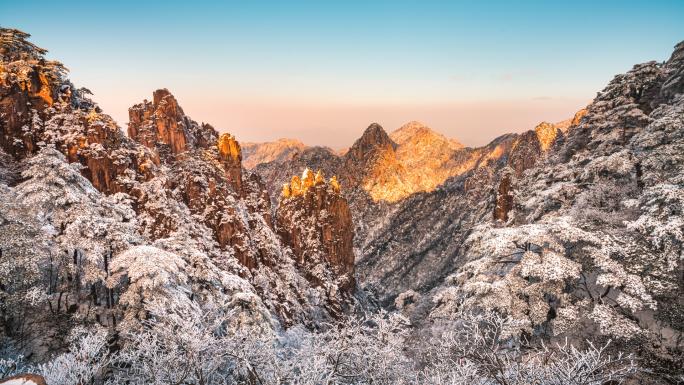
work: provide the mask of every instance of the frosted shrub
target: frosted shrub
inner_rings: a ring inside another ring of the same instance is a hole
[[[641,370],[635,365],[636,358],[632,355],[606,356],[605,351],[610,342],[603,347],[597,348],[590,342],[588,350],[580,350],[567,343],[553,347],[543,345],[539,349],[528,345],[521,332],[528,322],[505,317],[498,313],[489,313],[466,311],[462,307],[459,312],[450,316],[460,324],[456,330],[445,333],[440,341],[433,341],[433,350],[428,355],[428,364],[421,373],[422,383],[435,384],[500,384],[513,385],[533,384],[548,385],[575,384],[597,385],[620,381],[628,375]]]
[[[65,385],[84,384],[89,383],[97,377],[104,375],[104,369],[107,368],[115,357],[109,354],[108,348],[106,343],[108,334],[105,329],[101,329],[93,331],[86,331],[72,335],[73,344],[67,353],[61,354],[46,364],[39,365],[31,370],[44,377],[47,384],[54,385]]]
[[[399,309],[409,308],[421,295],[412,290],[410,290],[400,294],[395,300],[395,306]]]
[[[588,190],[578,195],[576,199],[576,203],[571,210],[570,213],[576,221],[599,224],[605,224],[613,226],[624,227],[624,222],[637,216],[638,211],[636,205],[630,198],[636,198],[636,184],[631,181],[624,182],[606,181],[600,181],[591,186]]]
[[[405,347],[404,342],[408,332],[405,326],[408,320],[397,314],[388,315],[382,312],[369,319],[349,319],[318,335],[312,334],[308,335],[298,354],[303,354],[304,359],[300,365],[302,384],[393,384],[414,383],[413,363],[406,358],[403,351]]]
[[[233,311],[228,310],[228,302],[207,304],[203,306],[191,301],[181,299],[182,295],[178,295],[174,299],[148,303],[146,308],[153,317],[144,322],[145,328],[140,332],[127,333],[128,342],[115,366],[116,370],[112,383],[122,383],[127,382],[153,384],[183,384],[187,383],[208,384],[239,383],[254,381],[258,383],[279,383],[280,373],[275,342],[271,334],[254,333],[241,327],[236,321]]]
[[[529,321],[518,321],[495,312],[489,313],[465,311],[463,305],[451,317],[453,329],[432,341],[420,365],[406,354],[412,348],[406,341],[409,332],[406,319],[398,314],[381,313],[368,318],[349,318],[321,332],[311,332],[300,327],[284,332],[279,336],[274,333],[263,333],[260,328],[249,329],[237,321],[228,300],[210,303],[202,306],[178,294],[171,298],[147,303],[146,308],[152,316],[143,322],[144,329],[126,333],[126,346],[116,354],[108,354],[105,342],[107,333],[102,330],[82,332],[69,351],[30,371],[43,375],[50,384],[83,384],[96,381],[110,384],[282,384],[305,385],[362,384],[390,385],[407,384],[463,385],[468,384],[492,385],[496,384],[519,385],[527,384],[556,385],[564,384],[599,385],[621,380],[639,370],[632,355],[605,356],[606,346],[598,348],[589,343],[589,349],[581,350],[567,343],[561,345],[533,347],[526,342],[523,331]]]

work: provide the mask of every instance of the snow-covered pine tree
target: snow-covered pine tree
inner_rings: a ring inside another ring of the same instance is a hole
[[[125,195],[117,194],[107,197],[102,196],[80,173],[78,163],[68,164],[65,157],[52,146],[48,145],[35,156],[28,160],[28,169],[22,174],[27,180],[16,187],[18,204],[25,210],[44,218],[52,233],[49,252],[51,257],[48,287],[50,293],[59,293],[55,311],[60,313],[62,304],[61,299],[63,293],[75,293],[74,304],[78,306],[88,292],[95,305],[103,301],[112,306],[112,293],[104,289],[104,283],[108,275],[108,264],[112,258],[138,240],[135,216]],[[70,306],[68,297],[65,301],[65,307]]]
[[[34,338],[37,331],[30,327],[31,319],[35,310],[40,313],[48,298],[48,288],[43,279],[44,267],[47,261],[50,225],[44,221],[44,217],[37,217],[17,204],[16,192],[0,182],[0,252],[0,309],[0,320],[5,337],[14,340],[16,344],[15,348],[22,349]]]

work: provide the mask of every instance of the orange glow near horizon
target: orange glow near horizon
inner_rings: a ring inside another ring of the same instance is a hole
[[[418,121],[450,138],[455,139],[467,146],[474,147],[485,145],[497,137],[506,133],[519,133],[533,129],[543,121],[555,123],[572,118],[576,112],[585,107],[592,100],[559,99],[497,100],[462,102],[451,104],[369,104],[365,105],[246,100],[240,101],[194,98],[188,98],[175,93],[176,98],[186,114],[194,120],[211,124],[221,133],[232,133],[239,142],[272,142],[282,138],[297,139],[310,146],[327,146],[337,150],[351,146],[371,123],[379,123],[388,134],[411,121]],[[127,107],[139,102],[99,98],[102,105],[126,131]]]

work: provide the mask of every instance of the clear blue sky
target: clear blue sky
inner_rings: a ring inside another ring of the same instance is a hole
[[[378,122],[389,132],[414,119],[467,145],[482,145],[504,132],[522,132],[544,121],[556,122],[570,117],[592,99],[614,75],[629,70],[635,63],[668,59],[675,44],[684,39],[684,1],[581,1],[563,2],[459,1],[433,2],[376,1],[296,2],[223,1],[159,2],[133,1],[0,1],[0,25],[32,33],[32,42],[49,50],[48,58],[63,62],[70,70],[73,83],[92,89],[95,100],[125,128],[128,107],[150,98],[154,89],[168,87],[191,118],[213,124],[220,132],[232,132],[240,141],[271,141],[283,137],[297,138],[310,145],[327,145],[337,149],[349,146],[371,122]]]

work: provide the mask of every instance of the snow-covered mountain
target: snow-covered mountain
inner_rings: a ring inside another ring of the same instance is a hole
[[[127,134],[88,97],[89,90],[71,85],[61,63],[44,60],[45,51],[29,43],[21,31],[2,29],[0,86],[0,290],[3,340],[44,359],[67,348],[69,332],[105,330],[115,345],[128,336],[144,343],[164,334],[168,344],[182,327],[204,329],[218,318],[217,329],[204,334],[224,339],[207,345],[218,351],[226,344],[256,356],[243,359],[241,381],[256,382],[252,364],[271,368],[291,364],[289,343],[309,350],[310,367],[299,366],[298,373],[326,373],[330,349],[359,352],[359,379],[387,356],[384,383],[391,383],[398,367],[406,378],[425,379],[429,370],[412,371],[406,357],[420,357],[414,365],[454,374],[454,366],[439,367],[422,349],[448,325],[505,325],[504,357],[520,358],[518,342],[530,347],[566,341],[595,353],[586,341],[609,347],[604,353],[629,352],[642,358],[639,364],[651,370],[638,377],[645,383],[676,383],[684,373],[684,146],[684,42],[678,44],[668,62],[647,62],[615,77],[587,107],[568,120],[553,125],[545,122],[522,134],[505,134],[483,147],[469,148],[414,121],[389,134],[373,122],[350,148],[338,153],[292,140],[242,147],[236,137],[190,119],[168,89],[155,90],[152,99],[130,107]],[[357,311],[375,310],[378,304],[394,315],[376,318],[378,329],[346,317]],[[298,339],[304,329],[317,330],[333,320],[343,320],[338,336],[331,327],[322,346],[315,337]],[[158,328],[155,335],[139,334],[142,324]],[[279,333],[282,341],[250,339]],[[585,360],[589,353],[576,353],[574,360]],[[131,359],[138,366],[155,360]],[[157,353],[151,348],[135,354]]]
[[[68,193],[71,184],[87,185],[94,209],[102,205],[98,200],[114,199],[126,215],[122,219],[134,230],[121,236],[119,248],[104,256],[80,247],[72,238],[56,241],[53,251],[75,256],[68,264],[70,281],[83,281],[77,287],[51,283],[51,291],[72,293],[64,308],[79,306],[89,294],[101,305],[97,310],[107,314],[110,324],[132,323],[136,315],[126,311],[134,306],[119,304],[119,299],[125,295],[126,285],[108,281],[109,267],[131,248],[150,245],[142,254],[150,258],[150,250],[157,249],[178,256],[185,267],[177,273],[189,277],[184,284],[197,297],[246,293],[263,304],[282,327],[303,324],[313,327],[320,321],[339,316],[354,303],[353,296],[355,288],[351,217],[346,199],[330,192],[335,210],[317,215],[328,206],[307,209],[308,220],[297,210],[282,210],[274,216],[271,199],[259,176],[243,168],[241,146],[233,135],[220,134],[209,124],[199,124],[186,115],[173,95],[166,89],[154,91],[152,99],[129,108],[128,136],[124,134],[117,124],[88,98],[84,89],[76,89],[64,79],[61,64],[45,61],[39,54],[26,55],[19,60],[12,52],[5,52],[0,101],[0,144],[7,162],[15,164],[25,159],[42,159],[43,163],[32,163],[31,173],[10,181],[7,199],[45,199],[44,184],[57,183],[54,195],[64,194],[74,201],[59,201],[59,210],[64,210],[64,217],[46,217],[46,224],[56,229],[55,237],[64,237],[75,223],[71,206],[86,198]],[[317,253],[300,253],[295,240],[284,236],[302,226],[306,227],[307,246],[315,241]],[[78,165],[79,172],[65,180],[53,181],[47,168],[70,170],[59,163]],[[105,276],[90,277],[86,265],[100,266]],[[86,236],[107,243],[107,230]],[[316,185],[316,191],[334,190],[328,183]],[[55,203],[45,201],[32,208],[36,211]],[[22,192],[29,187],[37,194],[35,198]],[[329,226],[336,228],[335,238],[328,237]],[[292,205],[303,196],[285,200]]]

